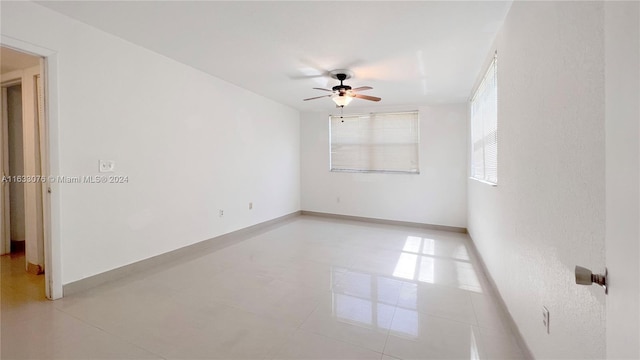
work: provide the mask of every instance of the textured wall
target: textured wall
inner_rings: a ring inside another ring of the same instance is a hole
[[[518,327],[536,358],[602,358],[605,354],[604,294],[601,288],[576,286],[574,282],[574,265],[581,265],[596,270],[604,270],[605,195],[604,70],[603,4],[596,2],[514,2],[495,43],[498,52],[499,136],[499,184],[495,188],[472,180],[468,182],[469,200],[469,230]],[[551,333],[547,334],[542,324],[542,306],[547,306],[551,315]]]
[[[640,249],[640,169],[639,165],[640,157],[640,59],[640,2],[605,2],[605,49],[606,111],[606,251],[610,290],[606,300],[607,304],[607,359],[633,358],[640,359],[640,257],[637,253]]]
[[[461,227],[466,227],[466,149],[467,113],[465,104],[454,105],[407,107],[396,109],[375,108],[371,111],[402,111],[419,109],[420,123],[420,174],[389,174],[329,172],[329,114],[325,112],[305,113],[301,114],[301,201],[303,210],[403,221]],[[354,113],[366,113],[370,111],[355,110]]]

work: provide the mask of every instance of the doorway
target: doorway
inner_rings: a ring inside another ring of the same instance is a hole
[[[0,254],[8,256],[13,265],[17,262],[24,262],[24,272],[35,276],[29,282],[39,284],[40,290],[45,290],[46,285],[44,273],[45,269],[45,203],[47,158],[46,149],[46,125],[44,113],[44,91],[43,86],[44,62],[42,58],[5,47],[0,47],[1,66],[2,114],[1,138],[2,186],[0,193],[0,212],[2,219]],[[3,258],[3,263],[10,260]],[[12,269],[20,269],[12,265]]]

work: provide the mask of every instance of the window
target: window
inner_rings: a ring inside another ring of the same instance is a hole
[[[418,111],[411,112],[387,113],[375,113],[364,115],[330,116],[330,171],[362,172],[419,173],[418,158],[419,146]]]
[[[482,80],[471,101],[471,177],[475,179],[487,182],[493,184],[497,184],[498,177],[497,168],[498,143],[497,130],[497,74],[496,59],[495,56],[487,72]]]

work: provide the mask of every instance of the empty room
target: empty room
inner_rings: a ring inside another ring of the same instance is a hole
[[[157,1],[0,1],[1,133],[2,189],[0,199],[0,359],[640,359],[640,2],[628,1]]]

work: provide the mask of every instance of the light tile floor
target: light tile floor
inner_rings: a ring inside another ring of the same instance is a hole
[[[256,234],[231,246],[197,256],[54,301],[44,299],[43,278],[24,273],[24,256],[1,256],[1,359],[10,359],[326,359],[488,359],[523,358],[470,247],[468,236],[449,232],[302,216]]]

